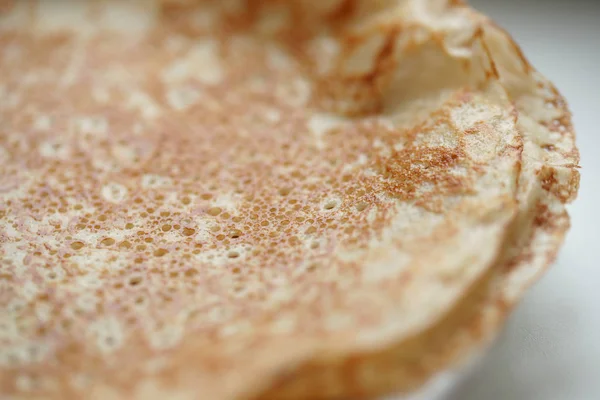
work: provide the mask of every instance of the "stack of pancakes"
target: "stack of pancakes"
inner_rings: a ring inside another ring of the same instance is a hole
[[[100,399],[324,399],[369,398],[394,392],[409,396],[474,357],[493,337],[522,293],[554,259],[569,225],[564,205],[575,197],[579,182],[578,157],[569,111],[557,89],[528,63],[507,33],[459,1],[425,0],[101,1],[8,1],[0,11],[0,392],[11,398]]]

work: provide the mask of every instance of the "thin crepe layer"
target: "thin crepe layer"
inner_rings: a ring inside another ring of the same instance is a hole
[[[575,196],[577,155],[567,110],[553,88],[524,62],[511,40],[483,18],[464,7],[443,2],[336,2],[247,3],[250,9],[239,11],[234,4],[176,2],[163,3],[158,20],[136,18],[124,7],[111,4],[113,18],[99,18],[106,10],[93,10],[95,23],[76,18],[64,20],[65,10],[52,5],[34,25],[2,38],[40,55],[38,60],[5,57],[7,76],[42,110],[57,101],[40,84],[44,63],[63,73],[47,86],[81,102],[49,113],[59,122],[80,111],[109,115],[108,122],[81,117],[76,127],[58,127],[40,117],[30,127],[27,113],[6,109],[9,169],[26,158],[25,168],[6,171],[11,203],[2,218],[20,217],[3,230],[3,252],[9,283],[20,282],[24,288],[9,292],[8,326],[15,327],[26,345],[8,335],[2,385],[8,390],[75,398],[83,391],[101,397],[179,395],[183,398],[293,398],[370,396],[396,390],[411,391],[491,338],[506,311],[537,272],[553,255],[566,228],[562,203]],[[49,182],[31,194],[47,213],[65,213],[42,197],[54,197],[52,180],[80,157],[84,159],[82,186],[76,186],[76,196],[88,190],[97,195],[62,207],[83,207],[67,221],[27,211],[26,190],[36,186],[27,179],[54,160],[59,166],[38,176]],[[18,302],[40,314],[44,303],[85,316],[76,328],[14,322],[31,312]],[[254,34],[232,40],[227,59],[214,58],[213,41],[200,40],[215,33],[229,37],[242,27]],[[156,210],[142,210],[135,218],[143,222],[152,212],[160,213],[159,234],[146,232],[126,216],[142,205]],[[305,214],[267,214],[264,204],[281,204],[290,198],[308,208]],[[67,272],[63,291],[38,276],[45,262]],[[259,210],[238,211],[235,190],[225,190],[233,177],[241,181],[246,205],[258,199]],[[117,300],[84,296],[97,281],[108,295],[126,290]],[[259,74],[265,67],[254,56],[264,46],[275,88]],[[31,244],[45,235],[54,241],[39,251],[20,248],[14,237]],[[80,40],[44,34],[57,28],[51,24],[67,24]],[[222,25],[210,21],[211,7],[232,14]],[[57,59],[42,54],[41,48],[69,43]],[[34,340],[49,354],[19,356]],[[77,270],[55,260],[51,252],[76,258]],[[88,233],[68,239],[60,230],[61,223]],[[208,136],[220,154],[193,144]],[[85,279],[73,271],[94,272],[94,264],[108,271]],[[31,143],[38,147],[42,161],[25,157]],[[98,202],[118,204],[103,214],[92,210]],[[328,169],[322,164],[293,164],[322,157],[335,168]],[[26,139],[15,145],[14,128],[26,129]],[[316,176],[313,183],[294,183],[295,176]],[[209,311],[217,308],[235,314],[229,320]],[[273,245],[259,236],[291,238]],[[107,107],[98,109],[96,103],[116,94]],[[185,297],[179,284],[201,297]],[[278,119],[302,123],[287,129]],[[175,267],[161,268],[173,259],[184,259]],[[212,223],[228,213],[232,223]],[[306,29],[296,29],[306,20],[318,21]],[[230,306],[211,303],[208,299],[226,299]],[[270,259],[252,253],[263,246]],[[274,102],[254,94],[275,93]],[[213,188],[196,176],[223,184]],[[149,298],[156,314],[142,308]],[[172,222],[161,213],[182,214]],[[289,153],[295,144],[309,152]],[[142,122],[141,129],[128,124],[132,118]],[[222,140],[197,126],[218,131]],[[106,178],[122,174],[126,179],[114,182]],[[330,183],[338,176],[343,192]],[[12,12],[6,26],[20,20]],[[58,132],[73,133],[63,143]],[[364,235],[351,236],[349,224]],[[175,164],[180,170],[153,169]],[[277,194],[261,192],[259,182]],[[180,203],[161,204],[160,196]],[[77,88],[89,84],[91,96]],[[286,9],[295,23],[285,24]],[[201,175],[214,166],[217,175]],[[72,143],[84,148],[72,154]],[[90,218],[101,228],[88,227]],[[256,170],[260,178],[244,174]]]

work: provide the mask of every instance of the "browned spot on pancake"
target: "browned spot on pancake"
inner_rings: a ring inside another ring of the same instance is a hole
[[[469,190],[466,178],[452,174],[453,168],[463,164],[465,155],[461,150],[442,148],[423,148],[415,147],[405,149],[401,151],[392,153],[391,157],[378,163],[380,172],[385,179],[384,188],[391,196],[406,200],[422,200],[430,196],[418,193],[426,184],[435,187],[430,191],[438,195],[451,195],[464,194]],[[422,204],[428,203],[425,199]]]
[[[554,231],[559,227],[565,224],[566,220],[568,224],[568,217],[566,213],[557,214],[552,212],[548,207],[548,206],[542,203],[539,203],[536,208],[536,215],[534,221],[534,225],[537,227],[550,232]]]
[[[558,181],[556,178],[556,171],[552,170],[548,170],[546,173],[542,172],[543,176],[541,180],[541,184],[544,189],[550,192],[554,192],[556,187],[558,183]]]
[[[356,10],[357,6],[357,0],[341,0],[335,9],[329,14],[329,18],[333,21],[343,21],[348,19],[352,17]]]
[[[560,182],[557,177],[557,172],[554,168],[544,167],[538,173],[542,188],[551,193],[564,203],[568,202],[573,196],[574,189],[579,186],[580,174],[576,170],[568,176],[569,181],[565,184]]]

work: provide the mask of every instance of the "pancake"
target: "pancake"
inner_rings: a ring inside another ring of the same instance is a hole
[[[9,2],[0,13],[0,391],[16,398],[69,398],[292,399],[368,398],[393,393],[410,396],[475,356],[494,336],[511,308],[556,255],[569,224],[564,205],[575,197],[579,181],[577,152],[567,104],[551,83],[530,66],[510,37],[488,19],[457,1],[109,1]]]

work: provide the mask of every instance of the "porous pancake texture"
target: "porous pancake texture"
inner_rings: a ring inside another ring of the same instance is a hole
[[[578,156],[567,106],[552,84],[530,66],[507,33],[459,1],[420,0],[74,1],[7,2],[0,10],[0,393],[17,398],[96,399],[301,399],[366,398],[396,392],[409,395],[470,358],[488,343],[524,290],[554,258],[569,223],[564,204],[574,199],[578,185]]]

